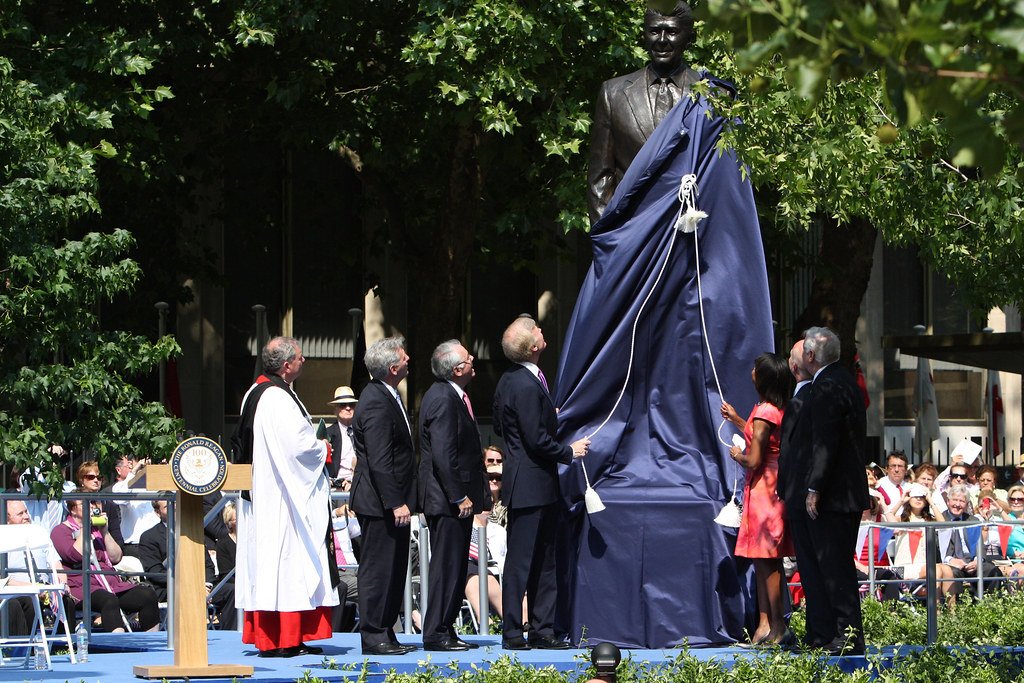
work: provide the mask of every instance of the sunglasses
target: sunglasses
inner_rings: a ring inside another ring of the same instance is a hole
[[[82,479],[85,480],[95,480],[100,478],[100,474],[89,473],[87,474],[82,475]]]
[[[965,479],[968,475],[965,473],[951,473],[951,478],[961,479]]]
[[[1024,497],[1010,497],[1009,500],[1010,503],[1024,503]]]
[[[500,475],[488,475],[488,477],[487,477],[489,481],[502,481],[502,476]]]

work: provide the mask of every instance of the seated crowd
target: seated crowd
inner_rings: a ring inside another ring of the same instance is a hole
[[[937,530],[938,562],[934,568],[939,595],[951,600],[966,590],[974,591],[980,575],[984,591],[1016,587],[1015,577],[1024,575],[1024,527],[998,523],[1024,517],[1024,462],[1020,463],[1014,474],[1017,481],[1007,491],[998,487],[998,471],[991,465],[976,466],[965,462],[961,456],[954,456],[950,465],[941,472],[931,463],[926,462],[910,468],[905,453],[895,451],[888,454],[884,473],[873,464],[866,469],[872,508],[864,512],[862,522],[916,522],[949,521],[974,522],[979,525]],[[875,553],[874,572],[878,596],[884,599],[897,598],[904,594],[923,596],[927,567],[924,531],[911,528],[888,529],[862,527],[855,563],[860,580],[867,581],[870,569],[869,554]]]
[[[161,629],[161,608],[168,600],[168,501],[116,500],[117,493],[134,491],[130,481],[144,469],[145,462],[126,456],[115,464],[117,482],[105,488],[97,461],[84,461],[74,472],[76,486],[66,485],[64,502],[52,501],[36,507],[38,517],[33,517],[31,501],[7,501],[8,524],[38,524],[50,534],[51,550],[37,559],[35,565],[46,568],[41,580],[65,586],[64,603],[72,630],[81,612],[83,599],[83,514],[89,514],[91,522],[91,557],[90,594],[94,629],[111,632]],[[506,511],[500,500],[503,454],[498,446],[487,446],[483,454],[494,509],[474,518],[474,533],[470,553],[466,597],[476,619],[480,619],[477,540],[481,528],[487,526],[488,593],[492,609],[501,616],[501,575],[504,562]],[[238,625],[234,599],[234,575],[236,544],[236,513],[234,503],[228,502],[215,522],[206,526],[206,561],[207,601],[212,607],[212,624],[217,628],[233,630]],[[344,503],[333,510],[334,545],[344,600],[334,611],[332,627],[336,631],[355,631],[357,622],[359,542],[361,529],[354,513]],[[8,609],[8,629],[12,635],[28,634],[34,612],[31,600],[16,601],[17,609]],[[8,574],[11,585],[29,581],[12,554]],[[352,462],[334,480],[334,490],[347,491],[351,484]],[[30,493],[30,479],[16,475],[8,492]],[[76,493],[110,493],[112,499],[84,501],[71,497]],[[207,496],[203,506],[209,511],[221,496],[220,492]]]
[[[160,630],[161,608],[167,601],[168,548],[167,501],[117,500],[117,494],[146,489],[132,488],[132,480],[144,470],[146,462],[127,456],[114,463],[115,483],[105,488],[98,461],[83,461],[74,471],[74,484],[65,484],[63,500],[6,501],[8,524],[34,524],[50,535],[50,551],[35,559],[35,566],[43,569],[38,575],[41,581],[65,586],[64,605],[72,629],[80,617],[84,596],[83,563],[85,514],[90,518],[90,571],[89,589],[93,628],[110,632]],[[234,563],[233,551],[216,554],[219,548],[227,549],[234,529],[220,519],[207,527],[207,584],[208,594]],[[212,606],[211,623],[219,628],[234,629],[237,621],[232,584],[227,584],[206,600]],[[7,609],[8,632],[14,635],[28,635],[35,613],[30,599],[15,602],[21,609]],[[32,477],[15,471],[8,492],[26,494],[31,492]],[[18,567],[19,553],[10,553],[8,578],[12,585],[28,581]],[[109,493],[109,500],[82,500],[74,498],[75,493],[94,494]],[[222,518],[233,517],[233,505],[226,504]],[[216,503],[220,493],[210,495],[207,509]]]

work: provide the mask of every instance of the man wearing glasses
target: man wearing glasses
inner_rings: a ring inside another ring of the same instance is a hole
[[[970,497],[978,492],[978,485],[971,482],[972,467],[965,464],[961,455],[957,455],[953,457],[952,464],[938,476],[935,483],[937,489],[943,493],[943,496],[948,498],[949,489],[955,486],[965,487]]]
[[[965,526],[939,531],[938,540],[943,563],[951,567],[955,579],[970,579],[978,576],[977,536],[966,533]],[[977,515],[969,515],[968,506],[969,494],[967,488],[959,483],[965,480],[966,473],[962,472],[960,478],[951,473],[951,485],[947,494],[948,520],[954,522],[977,521],[987,521],[991,516],[991,509],[979,510]],[[983,556],[982,560],[981,575],[989,579],[1000,576],[1001,572],[990,560]],[[953,594],[959,594],[963,587],[963,582],[956,582],[949,592]],[[983,590],[988,591],[997,587],[997,581],[986,580]],[[952,467],[954,471],[966,469],[960,465]]]
[[[354,430],[352,425],[356,406],[358,402],[353,390],[347,386],[341,386],[335,389],[334,400],[327,402],[335,407],[337,422],[327,429],[327,437],[332,447],[332,456],[327,465],[328,472],[342,492],[350,489],[356,461],[353,436]]]
[[[902,500],[907,468],[907,456],[901,451],[892,451],[887,458],[886,475],[877,483],[877,490],[881,493],[886,505],[891,506],[894,502]]]
[[[484,468],[479,455],[481,450],[479,432],[470,400],[466,388],[474,376],[473,357],[457,339],[440,343],[432,354],[431,369],[436,381],[425,393],[420,412],[420,435],[421,457],[418,482],[420,508],[425,515],[430,533],[429,597],[423,621],[423,644],[426,651],[463,651],[477,646],[461,640],[453,627],[462,605],[466,580],[473,516],[491,508],[491,499],[486,485]]]

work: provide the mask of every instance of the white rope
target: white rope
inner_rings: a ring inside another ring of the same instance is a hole
[[[708,215],[697,209],[697,197],[699,193],[695,174],[686,174],[681,178],[678,196],[680,204],[669,245],[657,276],[650,290],[639,308],[631,330],[629,359],[627,365],[627,372],[621,389],[612,408],[604,420],[585,438],[592,439],[608,423],[618,407],[629,384],[635,355],[635,342],[636,332],[640,318],[646,306],[659,284],[670,259],[678,231],[689,232],[694,234],[695,254],[695,263],[698,291],[698,299],[702,330],[719,396],[724,398],[707,335],[707,330],[705,322],[700,274],[699,243],[697,235],[698,223]],[[724,418],[717,431],[717,437],[722,444],[728,447],[730,444],[722,440],[721,431],[725,423]],[[583,470],[588,488],[591,484],[584,465]]]
[[[704,309],[700,269],[699,243],[696,230],[693,231],[696,269],[696,275],[698,294],[698,300],[703,337],[716,386],[721,400],[725,402],[724,392],[722,390],[708,336]],[[716,434],[719,441],[728,448],[732,445],[725,441],[722,436],[722,429],[726,423],[724,417],[718,427]],[[696,188],[694,188],[694,194],[696,194]]]

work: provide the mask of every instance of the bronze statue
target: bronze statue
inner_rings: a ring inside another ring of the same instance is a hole
[[[603,82],[593,121],[591,145],[588,169],[588,207],[591,224],[595,223],[603,212],[627,168],[658,124],[700,77],[683,60],[683,52],[695,39],[694,20],[690,7],[684,2],[677,2],[669,13],[663,14],[653,9],[646,10],[644,21],[644,44],[651,58],[650,63],[638,71]]]

